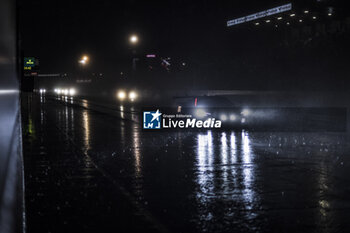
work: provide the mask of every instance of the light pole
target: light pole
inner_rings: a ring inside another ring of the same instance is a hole
[[[84,69],[83,69],[88,63],[90,58],[88,57],[90,56],[84,55],[82,56],[81,57],[79,61],[78,59],[78,63],[79,63],[81,68],[80,71],[80,72],[83,77],[84,73]]]
[[[131,45],[132,53],[132,64],[131,79],[131,83],[136,82],[136,63],[138,59],[136,56],[136,50],[135,48],[136,46],[139,42],[139,37],[135,34],[131,34],[129,38],[129,41]]]
[[[136,44],[138,43],[138,36],[136,35],[131,35],[129,39],[130,43],[135,45]]]
[[[87,55],[83,55],[79,61],[78,62],[83,66],[87,64],[89,60],[89,57]]]

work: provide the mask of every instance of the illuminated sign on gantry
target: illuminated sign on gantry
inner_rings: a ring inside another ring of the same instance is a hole
[[[253,14],[243,17],[242,17],[227,21],[227,27],[251,21],[268,16],[291,10],[292,8],[292,3],[289,3],[287,4],[273,8],[263,11]]]

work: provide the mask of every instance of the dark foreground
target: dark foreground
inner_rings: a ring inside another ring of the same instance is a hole
[[[239,232],[350,232],[350,159],[349,134],[344,133],[282,132],[209,131],[191,132],[144,132],[133,120],[123,120],[114,113],[101,112],[82,107],[33,95],[23,98],[23,119],[27,233],[53,232]]]

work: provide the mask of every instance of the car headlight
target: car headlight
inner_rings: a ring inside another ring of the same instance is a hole
[[[126,98],[126,94],[125,91],[119,91],[117,95],[118,99],[120,100],[124,100]]]
[[[72,89],[69,89],[69,94],[70,96],[74,96],[76,94],[76,90],[74,88],[70,88]]]
[[[137,96],[136,92],[132,91],[129,93],[129,98],[132,102],[133,101],[137,98]]]

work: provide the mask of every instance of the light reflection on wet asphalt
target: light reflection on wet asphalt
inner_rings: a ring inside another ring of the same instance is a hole
[[[48,114],[47,121],[54,121],[58,128],[86,155],[86,166],[89,167],[89,158],[134,195],[136,200],[173,232],[349,232],[350,228],[348,220],[350,216],[350,181],[349,136],[345,133],[309,133],[226,131],[170,131],[148,132],[142,131],[139,124],[113,116],[74,106],[67,106],[50,101],[42,106]]]

